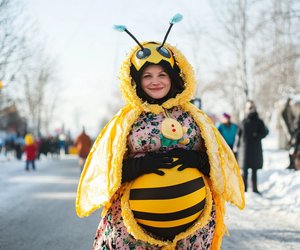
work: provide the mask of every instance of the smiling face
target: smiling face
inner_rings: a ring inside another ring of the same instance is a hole
[[[164,97],[169,93],[171,86],[171,81],[169,76],[165,71],[163,67],[159,65],[149,65],[149,66],[145,68],[142,74],[141,79],[141,86],[145,93],[154,99],[160,99]]]

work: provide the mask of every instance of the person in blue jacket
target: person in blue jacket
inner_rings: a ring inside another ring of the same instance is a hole
[[[223,113],[221,122],[217,127],[217,128],[227,143],[232,150],[235,142],[235,138],[238,130],[238,126],[234,123],[231,122],[231,117],[229,114],[225,113]]]

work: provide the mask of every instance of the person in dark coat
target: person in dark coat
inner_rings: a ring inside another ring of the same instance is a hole
[[[295,131],[293,131],[293,133],[289,145],[290,143],[289,155],[290,163],[287,169],[300,170],[300,117],[298,117],[298,119]]]
[[[257,170],[262,169],[263,165],[263,156],[262,145],[261,140],[268,134],[268,130],[263,121],[259,118],[254,101],[248,100],[245,106],[245,111],[246,117],[242,121],[238,133],[238,139],[237,143],[238,149],[238,161],[243,170],[243,179],[245,187],[245,191],[247,192],[248,182],[248,169],[252,169],[252,176],[251,176],[253,192],[260,194],[257,187]]]

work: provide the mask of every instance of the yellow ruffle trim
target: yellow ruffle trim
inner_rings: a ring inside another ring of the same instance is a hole
[[[222,240],[225,233],[227,231],[226,226],[224,222],[224,217],[226,212],[225,207],[225,202],[222,198],[222,196],[218,194],[214,191],[210,180],[208,180],[208,182],[212,192],[214,204],[215,204],[216,217],[214,233],[210,250],[217,250],[221,249]]]
[[[156,245],[162,247],[163,250],[171,249],[175,249],[176,245],[179,240],[183,239],[192,234],[199,229],[205,226],[209,221],[212,208],[212,195],[206,178],[205,176],[204,181],[206,188],[207,196],[206,194],[205,205],[203,211],[197,221],[190,228],[174,237],[173,241],[164,241],[156,239],[145,233],[143,229],[138,225],[130,208],[129,203],[130,187],[133,182],[130,183],[126,188],[121,199],[122,216],[124,220],[124,224],[126,227],[128,232],[133,235],[135,239],[140,240],[147,242],[152,245]]]

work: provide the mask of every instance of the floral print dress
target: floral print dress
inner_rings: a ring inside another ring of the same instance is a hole
[[[176,120],[183,126],[188,128],[182,139],[189,138],[189,143],[185,145],[179,144],[173,144],[169,146],[164,146],[162,142],[162,136],[160,130],[160,125],[165,117],[163,113],[156,115],[148,112],[143,112],[138,119],[133,125],[127,140],[128,150],[126,157],[138,157],[143,155],[147,152],[166,152],[174,148],[180,147],[191,150],[206,150],[198,128],[194,121],[189,114],[177,106],[167,111],[169,116]],[[102,219],[97,230],[95,240],[93,246],[93,250],[111,249],[134,250],[132,249],[145,250],[152,250],[161,249],[160,247],[135,239],[127,230],[123,223],[123,219],[121,215],[121,198],[122,194],[119,190],[114,196],[111,205],[106,214]],[[210,219],[206,225],[198,230],[193,234],[177,242],[176,249],[180,250],[205,249],[210,249],[215,227],[215,209],[213,205]]]

